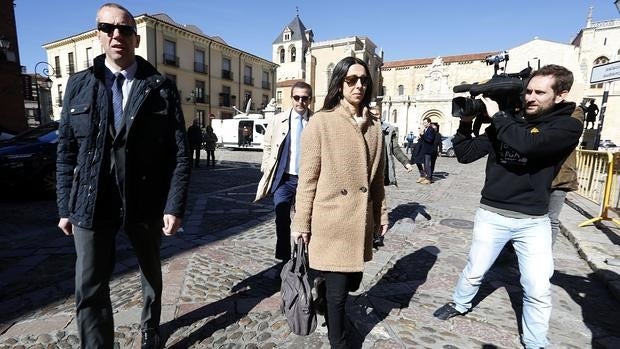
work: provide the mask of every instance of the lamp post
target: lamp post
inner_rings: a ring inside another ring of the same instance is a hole
[[[50,63],[43,61],[39,61],[41,62],[36,63],[34,71],[35,71],[35,82],[37,97],[37,120],[40,124],[41,120],[41,108],[39,82],[38,76],[41,75],[46,77],[44,82],[45,88],[49,91],[51,87],[53,82],[50,78],[51,75],[55,73],[54,67]],[[41,70],[41,74],[38,73],[37,70],[40,65],[43,65],[43,68]],[[51,73],[49,72],[51,68]]]

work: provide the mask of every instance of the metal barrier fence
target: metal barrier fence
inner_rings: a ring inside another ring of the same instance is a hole
[[[614,153],[610,152],[583,150],[577,150],[577,172],[579,183],[578,194],[600,205],[600,209],[599,216],[589,220],[580,224],[582,226],[602,220],[611,220],[620,226],[620,221],[608,217],[608,210],[618,212],[620,205],[620,152]]]

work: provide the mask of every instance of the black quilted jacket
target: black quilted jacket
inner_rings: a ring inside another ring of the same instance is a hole
[[[178,92],[174,83],[159,74],[153,66],[141,57],[137,57],[138,67],[129,100],[125,106],[126,136],[114,139],[106,134],[108,130],[109,96],[104,83],[105,72],[104,55],[95,58],[93,66],[72,76],[68,82],[61,116],[57,154],[57,203],[60,217],[69,219],[72,224],[89,229],[93,227],[98,189],[101,185],[103,171],[110,170],[102,155],[108,155],[113,148],[118,169],[117,178],[122,191],[124,222],[138,222],[170,214],[180,217],[184,214],[189,183],[190,171],[185,125]]]

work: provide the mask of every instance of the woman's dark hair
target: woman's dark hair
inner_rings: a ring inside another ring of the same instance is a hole
[[[337,63],[333,70],[331,78],[328,87],[328,92],[323,105],[322,110],[333,110],[340,102],[343,99],[342,88],[343,83],[349,69],[352,65],[359,64],[364,67],[368,80],[368,84],[365,90],[365,94],[360,106],[361,107],[368,107],[371,99],[373,88],[372,76],[366,63],[361,59],[354,57],[346,57]]]

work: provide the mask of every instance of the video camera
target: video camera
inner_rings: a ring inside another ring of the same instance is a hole
[[[452,117],[472,116],[476,117],[482,115],[487,117],[484,103],[481,100],[473,98],[481,94],[497,102],[500,110],[509,112],[510,116],[524,105],[521,98],[524,88],[524,80],[530,76],[533,69],[529,66],[518,73],[508,74],[504,73],[498,74],[499,66],[499,62],[506,62],[501,69],[505,71],[505,66],[509,58],[509,54],[505,51],[496,55],[486,57],[485,61],[487,65],[494,64],[494,74],[491,79],[481,83],[465,84],[458,85],[453,88],[453,92],[458,93],[465,92],[469,92],[470,97],[455,97],[452,101]]]

